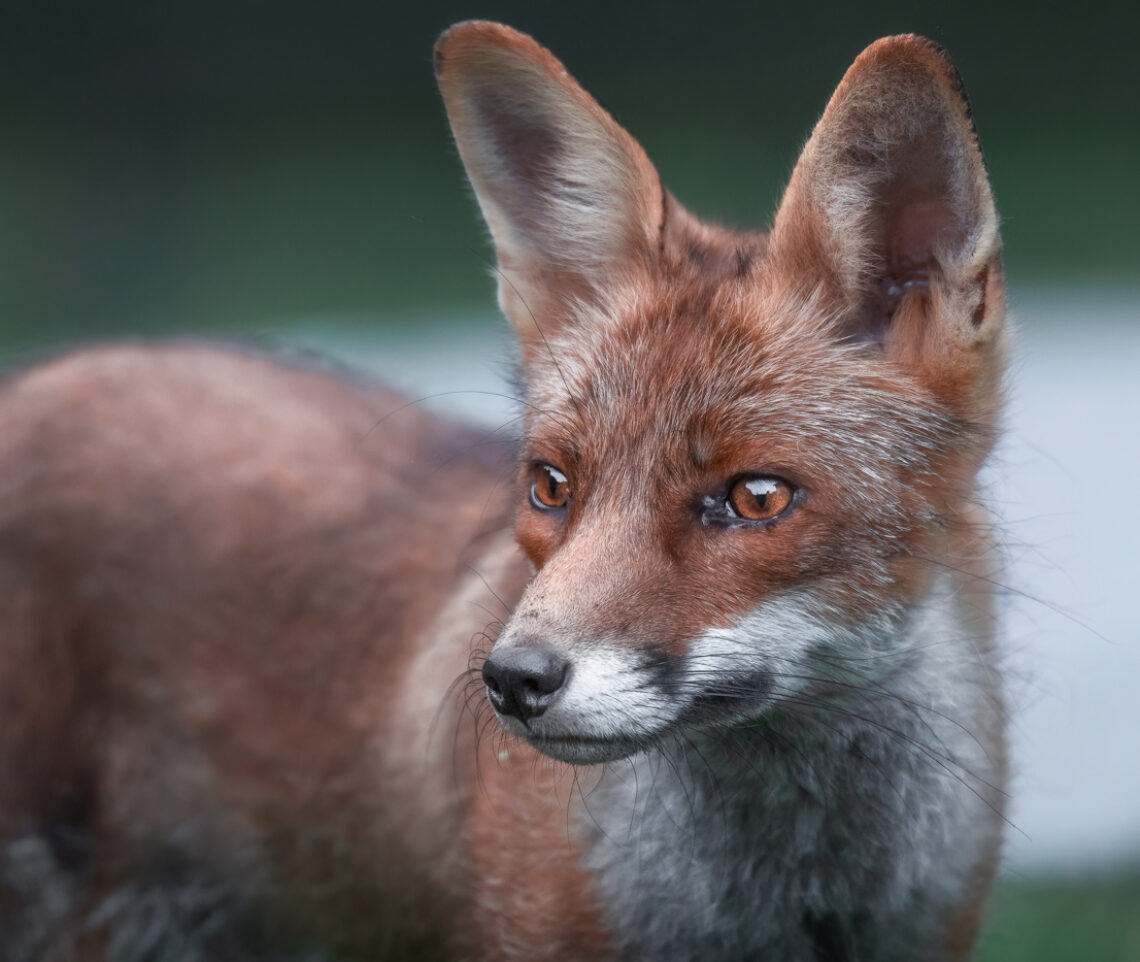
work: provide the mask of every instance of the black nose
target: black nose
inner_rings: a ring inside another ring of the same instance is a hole
[[[556,698],[568,675],[569,663],[545,645],[524,644],[491,654],[483,666],[482,673],[490,702],[500,714],[513,716],[524,722],[543,714]]]

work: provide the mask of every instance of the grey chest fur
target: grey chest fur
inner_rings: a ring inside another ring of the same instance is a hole
[[[945,940],[944,924],[951,892],[960,891],[999,820],[984,796],[984,764],[961,729],[935,714],[913,712],[900,701],[877,714],[874,724],[859,720],[857,709],[829,717],[826,725],[804,721],[790,729],[740,732],[672,746],[612,768],[596,793],[582,800],[579,825],[588,838],[587,865],[596,875],[609,924],[623,960],[778,960],[784,962],[939,959]]]

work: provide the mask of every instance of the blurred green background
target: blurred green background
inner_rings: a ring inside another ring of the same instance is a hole
[[[1035,5],[871,3],[793,4],[623,4],[590,0],[549,6],[506,0],[423,0],[417,3],[193,0],[60,3],[9,5],[0,18],[0,339],[8,351],[109,333],[273,329],[294,319],[331,318],[390,321],[489,303],[485,245],[447,133],[429,65],[432,40],[449,22],[475,16],[506,21],[539,37],[643,143],[674,193],[696,212],[746,226],[766,224],[800,146],[846,66],[866,43],[889,32],[920,31],[948,46],[966,79],[1003,218],[1011,282],[1075,278],[1100,285],[1133,281],[1140,258],[1140,81],[1136,66],[1140,16],[1133,7],[1110,15]]]
[[[273,339],[298,326],[390,331],[483,312],[490,306],[489,254],[436,98],[430,64],[433,38],[449,23],[472,17],[499,19],[536,35],[643,144],[675,194],[692,210],[736,225],[765,225],[803,140],[845,68],[866,44],[885,33],[920,31],[947,46],[965,77],[1003,220],[1009,282],[1014,289],[1135,290],[1140,259],[1140,14],[1137,9],[960,3],[628,4],[590,0],[547,6],[531,2],[426,0],[417,3],[187,0],[109,3],[63,1],[7,7],[0,15],[0,364],[15,364],[48,349],[99,337],[199,333]],[[999,892],[982,960],[1140,960],[1140,872],[1093,877],[1011,878]]]

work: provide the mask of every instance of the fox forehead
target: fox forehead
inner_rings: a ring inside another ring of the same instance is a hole
[[[524,455],[531,460],[550,460],[578,474],[579,485],[611,464],[619,477],[634,457],[674,472],[681,462],[714,475],[759,470],[822,472],[849,471],[881,486],[893,466],[906,469],[908,483],[934,470],[943,455],[964,439],[963,427],[926,392],[893,370],[876,347],[841,340],[834,332],[835,309],[821,293],[751,290],[730,283],[708,291],[626,286],[601,304],[575,303],[572,318],[555,326],[539,351],[532,352],[523,370],[527,406]]]

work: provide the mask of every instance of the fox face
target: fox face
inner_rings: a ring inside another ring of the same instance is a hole
[[[515,530],[537,573],[485,670],[494,699],[497,667],[519,656],[525,669],[539,652],[549,652],[563,683],[547,699],[514,705],[542,749],[566,758],[551,737],[602,739],[601,751],[629,751],[680,726],[724,725],[770,711],[783,694],[795,695],[805,679],[841,681],[858,665],[885,667],[884,648],[929,583],[930,567],[920,563],[943,514],[938,484],[962,427],[932,403],[890,390],[857,350],[829,341],[825,334],[792,335],[767,328],[758,309],[736,317],[713,296],[708,304],[686,305],[662,321],[660,304],[590,340],[605,361],[588,369],[568,343],[557,352],[569,390],[557,375],[531,394]]]
[[[455,137],[498,253],[501,305],[520,335],[524,415],[515,532],[535,575],[482,668],[490,699],[505,726],[557,760],[588,763],[614,759],[709,728],[760,723],[773,712],[793,713],[822,689],[870,684],[906,659],[910,625],[933,605],[939,568],[968,553],[976,471],[991,446],[1003,351],[1003,311],[996,215],[957,75],[939,48],[917,37],[888,38],[869,48],[848,72],[803,151],[768,236],[699,223],[668,194],[639,146],[532,40],[495,24],[463,24],[446,33],[437,47],[437,70]]]

